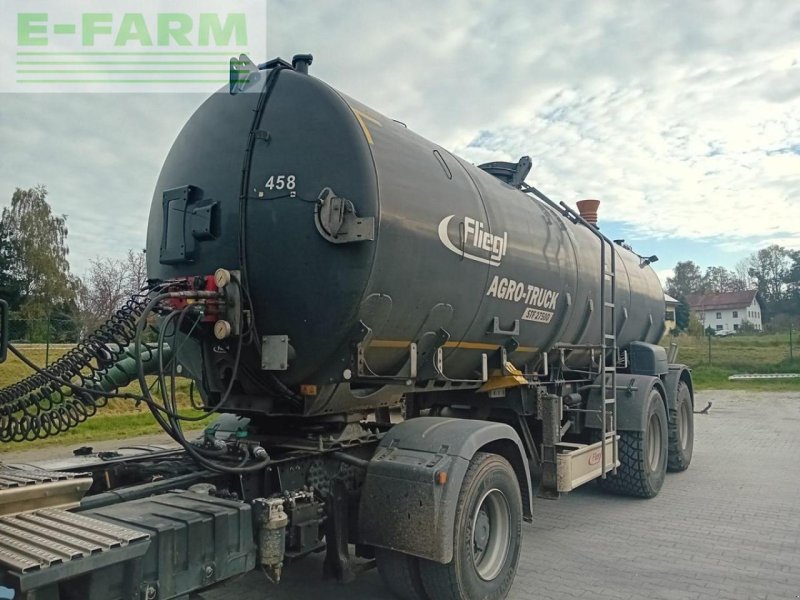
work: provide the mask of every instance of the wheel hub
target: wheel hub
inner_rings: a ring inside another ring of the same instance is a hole
[[[474,544],[477,552],[483,552],[486,548],[491,532],[491,524],[488,515],[484,509],[481,509],[478,514],[474,536]]]
[[[688,445],[689,431],[689,421],[691,417],[689,403],[684,401],[681,405],[680,416],[680,444],[681,450],[685,451]]]
[[[650,417],[648,425],[647,455],[648,466],[652,472],[657,471],[661,462],[662,450],[662,433],[661,422],[655,413]]]
[[[479,501],[473,517],[472,532],[473,564],[479,576],[486,581],[490,581],[497,577],[502,570],[509,552],[511,541],[511,513],[508,500],[500,490],[495,488],[486,492]]]

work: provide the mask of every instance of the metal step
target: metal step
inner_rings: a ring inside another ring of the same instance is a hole
[[[89,477],[87,473],[75,473],[52,471],[48,471],[39,469],[17,468],[0,465],[0,490],[24,486],[42,484],[52,482],[78,478]]]
[[[92,555],[100,554],[123,548],[132,543],[149,540],[149,534],[118,526],[93,518],[56,509],[48,509],[0,518],[0,567],[16,573],[27,573],[67,563]]]
[[[617,439],[616,432],[610,431],[606,435],[606,443],[602,445],[600,441],[590,445],[569,443],[564,442],[557,444],[558,479],[557,484],[559,492],[568,492],[601,475],[613,470],[619,465]]]
[[[84,473],[77,473],[49,471],[39,469],[17,468],[0,465],[0,516],[13,514],[43,508],[68,508],[76,506],[93,483],[91,475]]]

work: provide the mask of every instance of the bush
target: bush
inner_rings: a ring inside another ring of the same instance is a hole
[[[687,329],[687,334],[694,336],[699,337],[704,335],[704,330],[702,324],[696,315],[691,315]]]
[[[755,326],[754,324],[749,321],[744,320],[739,327],[738,332],[743,335],[753,335],[761,333]]]

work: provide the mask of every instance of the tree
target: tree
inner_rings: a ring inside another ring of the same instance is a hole
[[[20,309],[24,317],[40,319],[48,314],[55,305],[74,305],[76,294],[76,281],[70,274],[68,257],[66,216],[54,215],[46,199],[48,190],[42,185],[26,190],[17,188],[12,197],[10,207],[4,208],[0,222],[0,227],[12,252],[13,264],[5,265],[8,277],[19,284]]]
[[[792,263],[786,278],[786,282],[788,287],[787,291],[792,305],[795,309],[795,314],[800,314],[800,250],[789,251],[789,253]]]
[[[12,311],[18,310],[21,300],[21,283],[17,278],[15,271],[15,266],[18,262],[17,249],[10,236],[2,220],[0,220],[0,297],[8,303]]]
[[[721,266],[714,266],[707,268],[701,284],[702,292],[707,294],[740,291],[744,289],[741,285],[734,273]]]
[[[143,252],[135,252],[130,249],[124,259],[97,258],[90,261],[90,267],[82,283],[79,300],[82,324],[86,333],[93,331],[105,321],[122,305],[125,300],[140,290],[146,279],[146,267]]]
[[[786,283],[792,271],[789,251],[780,245],[772,245],[758,251],[751,257],[749,274],[756,282],[758,290],[768,304],[776,305],[784,299]]]
[[[81,319],[86,333],[93,331],[109,317],[125,298],[125,276],[121,261],[116,261],[98,258],[90,261],[89,271],[82,281],[79,297]]]
[[[691,310],[688,304],[683,300],[681,300],[675,309],[676,327],[677,331],[687,331],[690,324],[691,314]]]
[[[693,261],[682,261],[677,263],[673,271],[673,276],[666,279],[667,293],[677,299],[683,301],[687,295],[701,291],[703,279],[700,269]]]
[[[704,335],[704,328],[697,315],[691,315],[689,320],[689,324],[687,328],[687,331],[689,335],[700,337],[700,336]]]
[[[126,276],[126,284],[129,294],[132,295],[142,289],[147,281],[147,270],[145,250],[137,251],[129,249],[124,260],[124,265]]]
[[[734,267],[733,274],[737,281],[737,285],[740,290],[750,290],[755,285],[750,274],[750,270],[752,259],[752,257],[740,260]]]

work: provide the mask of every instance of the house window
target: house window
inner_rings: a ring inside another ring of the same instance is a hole
[[[738,331],[739,329],[739,324],[734,324],[733,327],[734,331]]]
[[[724,327],[720,324],[716,325],[716,331],[721,331],[723,328]]]
[[[738,318],[738,311],[733,311],[732,316],[734,318]]]
[[[665,313],[665,320],[668,321],[675,321],[675,314],[673,310],[667,310]]]
[[[717,312],[716,314],[716,318],[719,319],[723,318],[722,317],[722,313],[721,312]],[[722,328],[720,327],[719,327],[720,329]]]

